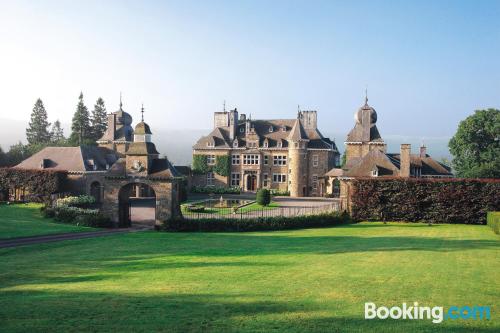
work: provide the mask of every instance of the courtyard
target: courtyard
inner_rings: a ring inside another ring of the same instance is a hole
[[[79,331],[189,332],[193,331],[284,332],[494,332],[499,330],[498,317],[500,241],[487,226],[459,225],[438,225],[368,222],[329,228],[271,232],[231,233],[169,233],[149,231],[113,235],[101,238],[85,239],[0,249],[0,308],[1,330],[6,332]],[[364,302],[393,305],[414,301],[430,306],[475,305],[491,306],[491,320],[446,320],[438,325],[428,320],[364,320]],[[9,224],[11,217],[0,215],[0,225]],[[49,223],[40,217],[39,223]]]

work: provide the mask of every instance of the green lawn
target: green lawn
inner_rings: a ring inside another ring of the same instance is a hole
[[[92,231],[97,229],[86,227],[81,227],[67,224],[57,223],[52,219],[45,219],[41,217],[40,210],[41,204],[16,204],[14,205],[0,205],[0,239],[7,239],[17,237],[22,237],[60,233],[86,231]]]
[[[0,332],[81,332],[85,331],[116,332],[438,332],[499,332],[500,268],[500,238],[486,226],[446,225],[363,223],[332,228],[252,233],[164,233],[150,231],[0,250]],[[417,301],[422,305],[436,306],[490,305],[492,313],[492,320],[448,320],[440,324],[433,324],[429,321],[377,320],[364,320],[364,304],[369,301],[388,306]]]
[[[281,206],[276,202],[272,202],[267,206],[263,206],[255,202],[251,203],[238,209],[236,213],[245,213],[255,211],[268,210],[275,209]],[[203,212],[199,213],[208,214],[214,214],[216,213],[222,215],[226,215],[233,214],[233,208],[223,208],[211,207],[209,208],[205,208]],[[184,214],[197,214],[194,212],[189,212],[187,209],[187,204],[181,204],[181,212]]]

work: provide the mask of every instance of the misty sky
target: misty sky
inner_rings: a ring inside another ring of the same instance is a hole
[[[455,132],[458,122],[478,108],[500,107],[500,1],[366,1],[157,1],[0,1],[0,118],[27,120],[36,98],[42,97],[52,121],[59,118],[64,124],[70,122],[81,89],[88,107],[92,108],[98,96],[104,97],[109,112],[117,109],[121,90],[125,109],[138,121],[141,101],[146,105],[146,120],[153,128],[210,128],[213,121],[212,113],[221,109],[223,101],[254,118],[295,117],[298,103],[304,109],[318,109],[320,126],[325,132],[348,132],[353,125],[353,114],[364,101],[364,89],[368,87],[369,102],[378,112],[380,134],[411,135],[426,137],[450,136]]]

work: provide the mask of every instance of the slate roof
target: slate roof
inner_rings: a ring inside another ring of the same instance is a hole
[[[377,168],[379,176],[398,176],[400,168],[400,154],[387,154],[375,149],[361,158],[351,159],[345,167],[343,176],[352,177],[366,177],[371,176],[372,169]],[[452,176],[451,169],[443,164],[435,160],[427,154],[425,157],[420,157],[420,155],[410,154],[410,165],[414,167],[421,167],[421,177],[432,176]]]
[[[41,169],[43,164],[43,169],[54,170],[61,170],[73,172],[98,171],[102,171],[106,170],[107,165],[109,166],[115,163],[118,158],[117,154],[112,150],[103,147],[85,146],[77,147],[47,147],[18,164],[13,168],[32,169]]]
[[[299,136],[304,140],[309,140],[308,148],[325,149],[332,149],[337,150],[335,143],[321,134],[318,129],[304,129],[303,125],[295,126],[299,119],[272,119],[268,120],[251,120],[251,127],[253,131],[249,135],[255,135],[259,141],[259,147],[262,148],[265,140],[267,139],[269,149],[278,147],[278,143],[281,142],[283,148],[288,147],[288,140]],[[233,148],[233,143],[230,139],[230,130],[229,126],[222,126],[214,129],[207,135],[200,138],[192,148],[196,149]],[[237,127],[235,140],[238,140],[238,147],[246,147],[246,125],[245,121],[240,121]],[[214,147],[208,146],[209,141]]]
[[[115,128],[112,128],[112,126],[108,126],[108,127],[103,135],[98,141],[133,141],[133,128],[131,127],[132,119],[131,115],[124,111],[120,108],[120,109],[114,113],[108,114],[108,124],[110,124],[110,118],[115,117]]]
[[[169,178],[182,176],[171,163],[168,159],[164,158],[156,158],[158,159],[153,159],[147,177],[160,178]],[[106,176],[111,177],[126,177],[126,158],[120,158],[109,170]]]
[[[134,134],[142,135],[147,134],[152,134],[151,130],[149,125],[143,121],[142,121],[136,125],[135,129]]]
[[[156,149],[154,143],[150,142],[135,142],[131,143],[127,151],[126,150],[126,155],[145,155],[154,154],[158,155],[159,153]]]

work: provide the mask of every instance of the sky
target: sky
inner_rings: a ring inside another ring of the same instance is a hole
[[[380,134],[427,137],[448,137],[454,134],[459,122],[477,109],[500,106],[500,1],[179,1],[0,1],[0,118],[27,121],[37,97],[43,100],[51,121],[58,119],[63,123],[70,123],[81,90],[86,104],[91,110],[98,96],[104,97],[108,111],[116,111],[122,91],[124,108],[137,121],[140,117],[140,106],[144,103],[146,120],[153,129],[207,129],[213,127],[213,111],[221,111],[224,99],[228,108],[237,107],[240,112],[264,119],[295,117],[298,105],[305,110],[318,110],[319,128],[326,132],[348,132],[354,125],[353,114],[364,102],[366,87],[370,104],[377,110]]]

